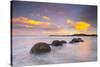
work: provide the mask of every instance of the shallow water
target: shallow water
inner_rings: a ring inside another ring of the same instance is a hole
[[[12,59],[13,57],[13,65],[16,66],[32,65],[52,64],[65,63],[79,62],[92,61],[96,61],[97,59],[97,37],[93,36],[89,37],[83,36],[85,37],[79,37],[81,38],[85,41],[84,42],[71,44],[68,42],[72,40],[72,38],[76,38],[76,36],[60,37],[51,37],[45,36],[41,37],[29,36],[13,36],[13,42],[12,47],[13,51],[12,55],[13,55]],[[31,48],[32,48],[32,45],[33,47],[35,43],[40,42],[52,43],[53,40],[66,40],[67,42],[67,44],[63,44],[63,46],[56,47],[52,46],[50,46],[52,50],[50,51],[52,52],[41,55],[34,55],[34,54],[32,55],[29,53]]]

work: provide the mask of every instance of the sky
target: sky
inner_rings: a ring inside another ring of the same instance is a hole
[[[11,8],[12,14],[11,18],[12,22],[11,20],[12,28],[12,34],[15,35],[63,35],[80,34],[80,33],[87,34],[96,34],[97,32],[97,7],[92,5],[82,5],[66,4],[49,3],[37,2],[33,2],[17,1],[13,1],[11,2],[11,6],[12,10]]]

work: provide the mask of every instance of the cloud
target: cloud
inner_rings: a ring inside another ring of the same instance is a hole
[[[12,22],[19,22],[24,24],[37,25],[43,25],[41,24],[45,25],[49,25],[49,23],[47,22],[43,22],[34,20],[24,17],[20,17],[18,18],[14,18],[13,17]]]
[[[50,20],[51,19],[47,16],[42,16],[42,18],[46,20]]]
[[[89,29],[91,25],[89,23],[82,21],[80,21],[76,23],[74,27],[76,28],[74,29],[81,31],[85,31]]]
[[[44,22],[31,19],[30,19],[26,17],[18,17],[16,18],[12,18],[13,28],[16,29],[32,29],[45,30],[52,30],[53,31],[58,29],[58,27],[57,26],[52,24],[49,22]]]
[[[72,29],[71,31],[67,29],[63,28],[60,28],[54,31],[51,31],[47,30],[49,31],[45,31],[42,33],[49,35],[62,35],[73,34]]]
[[[92,25],[87,22],[83,21],[75,21],[71,19],[67,19],[66,22],[68,25],[69,23],[69,26],[78,31],[84,31],[89,30],[89,29],[91,26]]]
[[[74,21],[70,19],[67,19],[66,22],[67,24],[74,25]]]

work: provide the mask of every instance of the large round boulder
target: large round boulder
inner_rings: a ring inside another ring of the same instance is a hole
[[[64,44],[66,43],[68,43],[64,40],[59,41]]]
[[[80,41],[78,42],[83,42],[85,41],[81,38],[76,38]]]
[[[42,42],[38,42],[40,43],[37,43],[31,48],[30,53],[41,54],[50,52],[51,50],[50,46],[46,43]]]
[[[85,41],[81,39],[83,38],[74,38],[68,43],[75,43],[82,42]]]
[[[65,41],[54,40],[51,45],[54,46],[62,46],[64,42],[65,44]]]

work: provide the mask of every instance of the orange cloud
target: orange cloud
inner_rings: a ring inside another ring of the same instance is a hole
[[[90,24],[86,22],[82,21],[78,22],[74,25],[74,26],[76,30],[83,31],[88,30],[90,26]]]
[[[42,18],[46,20],[50,20],[51,19],[47,16],[42,16]]]
[[[74,28],[75,29],[79,31],[85,31],[89,29],[91,25],[91,24],[88,23],[84,21],[78,21],[76,22],[70,19],[67,19],[66,22],[68,24]]]
[[[17,22],[21,19],[17,18],[13,18],[12,20],[13,24],[15,22]]]
[[[21,29],[19,28],[24,29],[31,29],[36,30],[34,29],[38,30],[42,30],[51,31],[55,31],[59,29],[57,26],[49,22],[44,22],[30,19],[26,17],[20,17],[16,18],[12,18],[13,26],[14,29]]]
[[[50,25],[50,23],[48,22],[43,22],[34,20],[24,17],[20,17],[16,18],[12,18],[12,22],[16,23],[14,22],[18,23],[16,22],[28,25],[38,25],[43,27],[44,26],[45,27]]]

